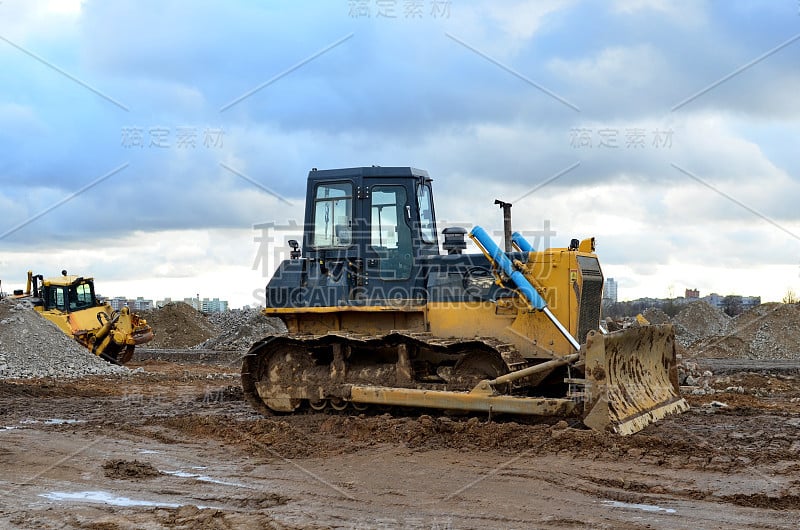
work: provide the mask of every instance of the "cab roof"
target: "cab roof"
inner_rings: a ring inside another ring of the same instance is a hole
[[[310,171],[308,177],[309,181],[316,180],[325,180],[341,178],[364,177],[376,178],[407,177],[413,177],[430,179],[427,171],[411,167],[393,167],[370,166],[366,167],[360,167],[336,169],[329,169],[319,170],[315,168]]]
[[[84,277],[73,275],[69,275],[65,276],[61,276],[48,278],[43,278],[43,285],[51,286],[70,286],[74,284],[79,283],[83,281],[93,281],[93,277]]]

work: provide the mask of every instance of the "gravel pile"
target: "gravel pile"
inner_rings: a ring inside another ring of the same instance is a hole
[[[181,349],[186,348],[223,351],[247,351],[254,342],[268,335],[286,333],[286,328],[279,319],[266,317],[258,309],[235,309],[220,313],[213,313],[207,316],[182,302],[168,304],[161,308],[140,313],[153,328],[155,333],[155,340],[145,346],[149,349]]]
[[[189,348],[217,335],[217,329],[208,321],[207,317],[186,303],[180,302],[174,302],[166,305],[162,308],[140,312],[141,316],[146,319],[149,325],[153,328],[156,338],[145,346],[148,348]]]
[[[703,301],[697,301],[686,305],[674,318],[672,322],[675,326],[676,340],[684,347],[689,347],[698,341],[711,336],[724,335],[731,321],[730,317],[720,310]]]
[[[221,313],[214,313],[208,317],[209,322],[219,330],[218,335],[203,342],[195,347],[201,349],[209,349],[223,351],[247,351],[254,342],[268,335],[281,334],[287,332],[283,322],[276,318],[264,316],[258,309],[239,310],[235,309]]]
[[[652,307],[645,310],[642,314],[649,323],[655,325],[669,324],[672,323],[670,318],[665,312],[658,308]]]
[[[699,356],[714,358],[786,359],[800,359],[800,305],[794,304],[767,303],[754,308],[734,318],[724,332],[700,341],[692,347],[692,352]]]
[[[0,301],[0,379],[18,379],[43,378],[72,379],[90,375],[118,375],[131,373],[127,368],[111,364],[97,357],[65,334],[53,324],[34,311],[28,303],[8,299]]]

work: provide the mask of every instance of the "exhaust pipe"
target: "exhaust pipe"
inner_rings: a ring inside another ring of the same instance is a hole
[[[495,204],[499,205],[503,211],[504,225],[504,249],[506,253],[512,252],[513,250],[512,244],[511,219],[511,210],[512,204],[496,199]]]

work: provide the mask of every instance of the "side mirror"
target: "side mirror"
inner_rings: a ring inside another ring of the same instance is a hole
[[[292,249],[290,253],[290,259],[299,259],[301,255],[301,251],[299,249],[299,243],[295,240],[292,239],[287,241],[288,244]]]

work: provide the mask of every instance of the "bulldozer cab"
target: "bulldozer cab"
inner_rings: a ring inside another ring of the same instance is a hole
[[[313,170],[309,173],[302,256],[308,275],[308,284],[316,287],[314,305],[328,306],[370,300],[397,300],[413,298],[413,291],[424,288],[418,269],[418,262],[421,257],[439,254],[430,177],[427,172],[409,167],[374,167],[327,170]]]
[[[41,294],[43,305],[45,310],[59,310],[66,313],[78,311],[96,306],[97,302],[94,290],[93,279],[89,279],[73,277],[65,277],[54,280],[46,280],[41,289]]]

